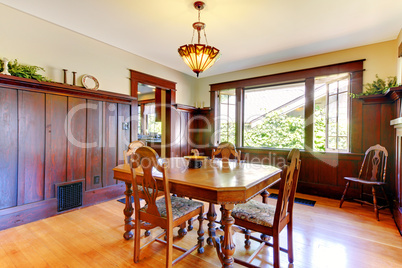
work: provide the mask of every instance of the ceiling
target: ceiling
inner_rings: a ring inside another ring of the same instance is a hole
[[[221,50],[222,56],[210,69],[200,74],[200,78],[269,64],[344,49],[396,39],[402,26],[402,1],[397,0],[249,0],[205,0],[206,6],[201,12],[201,21],[206,23],[206,31],[209,44]],[[177,52],[178,47],[190,42],[193,34],[192,23],[198,20],[198,14],[193,5],[194,1],[190,0],[71,0],[67,1],[43,0],[32,1],[22,0],[0,0],[4,4],[66,28],[195,77],[195,75],[181,59]]]

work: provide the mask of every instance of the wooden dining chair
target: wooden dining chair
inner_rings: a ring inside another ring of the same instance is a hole
[[[352,199],[362,204],[368,204],[374,206],[374,211],[376,215],[377,220],[379,220],[379,210],[384,208],[389,207],[389,201],[383,186],[387,183],[385,181],[386,175],[386,170],[388,154],[386,148],[378,144],[371,147],[366,151],[361,168],[357,177],[343,177],[346,181],[346,185],[343,193],[341,199],[339,207],[341,208],[348,190],[351,182],[355,183],[360,184],[360,199]],[[377,198],[381,198],[385,199],[386,204],[380,207],[377,202]],[[371,186],[371,194],[365,193],[364,189],[364,185]],[[372,196],[373,202],[363,200],[363,195],[367,195]],[[376,187],[380,188],[382,192],[383,196],[379,197],[376,194]]]
[[[191,149],[190,154],[195,156],[199,156],[200,155],[198,149]]]
[[[297,186],[301,162],[300,157],[300,153],[298,149],[292,149],[288,156],[287,163],[284,167],[281,176],[277,202],[275,206],[259,202],[252,199],[246,203],[237,205],[233,208],[232,215],[235,220],[235,225],[240,226],[245,234],[245,247],[249,248],[251,243],[250,238],[261,243],[257,250],[251,256],[248,260],[244,261],[235,258],[235,262],[248,267],[258,267],[250,263],[265,245],[273,246],[273,252],[274,268],[280,268],[280,250],[288,253],[288,262],[293,263],[293,209],[295,194]],[[287,225],[287,238],[288,248],[286,249],[279,246],[279,234]],[[273,243],[251,236],[251,230],[273,237]]]
[[[146,146],[146,144],[145,142],[140,140],[136,140],[136,141],[131,142],[128,147],[128,149],[123,151],[124,160],[124,164],[128,164],[128,158],[135,153],[136,149],[140,148],[141,147]]]
[[[211,158],[212,160],[215,159],[215,156],[220,155],[222,160],[230,160],[228,159],[232,156],[234,156],[239,164],[240,161],[241,151],[236,151],[235,145],[229,142],[223,142],[219,144],[216,150],[214,149],[213,149]]]
[[[131,142],[128,147],[128,150],[123,152],[124,156],[125,164],[127,164],[127,158],[130,158],[131,160],[131,156],[133,156],[138,148],[146,146],[146,144],[145,142],[140,140],[136,140],[136,141]],[[139,187],[139,190],[140,198],[144,199],[144,196],[142,196],[142,190],[143,190],[141,186],[137,186]],[[152,233],[148,230],[145,231],[145,236],[148,236]],[[142,171],[141,166],[137,167],[137,171]],[[163,195],[163,192],[159,192],[158,195],[159,196]],[[180,231],[184,234],[186,232],[184,231]],[[132,162],[128,163],[131,164],[131,163]]]
[[[241,151],[237,151],[235,145],[229,142],[223,142],[218,145],[217,150],[213,149],[212,152],[211,158],[212,160],[216,159],[216,156],[221,156],[221,158],[218,158],[224,161],[229,161],[230,157],[234,157],[236,159],[237,163],[241,163],[240,162]],[[209,206],[208,210],[207,215],[208,220],[212,221],[216,221],[214,219],[216,219],[217,215],[215,211],[215,205],[209,202]],[[207,242],[209,245],[213,245],[212,237],[215,235],[209,231],[209,237],[207,238]],[[223,207],[222,205],[220,209],[222,216]],[[221,221],[217,221],[215,222],[221,225]]]
[[[166,244],[167,248],[166,253],[166,267],[170,267],[192,252],[197,248],[199,253],[204,253],[203,244],[204,239],[203,237],[204,233],[202,224],[203,218],[203,203],[170,195],[169,182],[165,174],[165,165],[161,166],[157,161],[158,155],[152,148],[145,146],[137,149],[135,153],[132,157],[132,182],[134,186],[135,223],[134,230],[134,262],[138,264],[140,257],[140,251],[151,243],[150,241],[141,247],[140,240],[140,229],[150,230],[158,226],[165,230],[163,233],[155,237],[152,242],[157,241]],[[181,225],[191,218],[198,215],[199,224],[197,244],[188,250],[173,244],[173,228]],[[152,174],[154,169],[162,173],[162,182],[154,178]],[[180,250],[184,253],[173,261],[173,248]],[[137,177],[135,169],[141,166],[143,170],[143,177]],[[144,197],[146,205],[141,207],[140,202],[140,197]],[[157,199],[160,190],[165,194],[163,198]],[[164,235],[166,235],[165,241],[159,238]]]

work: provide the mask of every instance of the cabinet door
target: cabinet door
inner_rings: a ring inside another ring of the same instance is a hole
[[[18,149],[18,205],[26,204],[39,201],[44,199],[45,143],[45,94],[19,90],[18,95],[18,114],[19,120],[18,124],[19,128],[18,135],[19,144]]]
[[[66,181],[67,147],[67,140],[64,125],[67,114],[67,97],[49,94],[46,94],[46,151],[45,174],[45,199],[54,198],[56,197],[54,184]]]
[[[67,181],[71,181],[75,180],[84,179],[86,176],[86,149],[87,117],[86,100],[84,99],[69,97],[68,100],[67,133],[68,142],[67,143]]]
[[[117,121],[117,104],[104,102],[103,105],[103,155],[102,159],[103,175],[104,186],[116,184],[116,180],[114,180],[113,173],[113,169],[117,164]]]
[[[4,88],[0,88],[0,209],[16,206],[17,204],[17,184],[18,160],[18,143],[18,121],[17,114],[18,116],[17,106],[17,90]]]
[[[101,101],[87,100],[87,141],[86,176],[86,191],[93,189],[102,188],[104,184],[102,177],[102,134],[103,114],[102,112],[103,108],[103,104]]]

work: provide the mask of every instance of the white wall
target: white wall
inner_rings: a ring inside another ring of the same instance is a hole
[[[45,76],[56,82],[63,82],[63,69],[68,69],[67,83],[72,84],[72,71],[76,71],[79,79],[85,74],[93,75],[100,83],[100,89],[130,95],[129,69],[135,70],[172,81],[177,83],[177,103],[191,105],[195,97],[194,90],[197,80],[190,76],[114,47],[35,17],[4,5],[0,3],[0,58],[6,57],[10,60],[17,59],[19,63],[39,66],[45,68]],[[82,85],[79,80],[77,85]],[[144,40],[137,40],[143,43]]]
[[[230,73],[197,79],[167,67],[90,38],[22,12],[0,4],[0,58],[6,57],[10,60],[17,59],[21,63],[44,67],[46,71],[44,75],[56,82],[63,82],[63,69],[68,69],[68,83],[72,83],[72,76],[71,71],[76,71],[78,78],[85,74],[93,75],[99,80],[100,89],[130,95],[129,68],[145,73],[172,81],[177,83],[177,92],[176,97],[177,103],[191,105],[204,102],[204,106],[209,106],[209,96],[210,84],[272,74],[362,59],[367,59],[364,63],[364,83],[372,82],[377,74],[382,78],[398,75],[399,82],[401,82],[402,64],[397,58],[397,48],[402,39],[402,33],[396,40],[370,45],[284,62],[264,66]],[[138,40],[139,43],[145,40]]]
[[[376,79],[374,75],[378,74],[380,78],[385,78],[396,75],[397,57],[396,53],[397,49],[397,40],[390,41],[344,50],[284,62],[229,73],[225,74],[202,78],[198,79],[196,101],[200,102],[204,101],[205,106],[209,106],[210,100],[210,84],[261,76],[278,73],[327,65],[356,60],[365,59],[363,66],[365,70],[363,77],[363,83],[369,83]]]
[[[397,59],[396,73],[397,79],[398,84],[402,84],[402,57],[401,57]],[[401,30],[398,36],[396,46],[396,54],[398,57],[398,50],[399,46],[402,42],[402,30]]]

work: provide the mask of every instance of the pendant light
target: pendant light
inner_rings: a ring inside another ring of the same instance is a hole
[[[201,1],[196,1],[194,4],[195,9],[198,10],[198,22],[193,23],[193,36],[191,44],[187,44],[179,47],[178,52],[186,64],[196,73],[198,78],[200,73],[208,69],[218,60],[221,55],[219,49],[208,45],[207,39],[205,31],[205,23],[200,21],[200,11],[205,7],[205,3]],[[201,44],[201,33],[202,29],[204,32],[205,40],[206,44]],[[193,43],[194,35],[194,31],[197,31],[198,37],[198,43]]]

